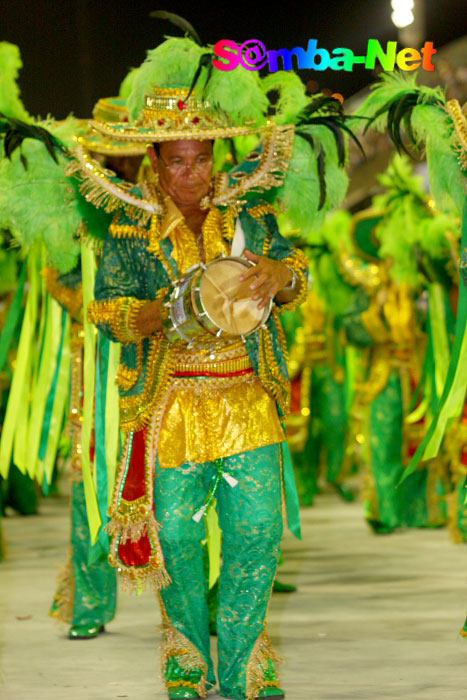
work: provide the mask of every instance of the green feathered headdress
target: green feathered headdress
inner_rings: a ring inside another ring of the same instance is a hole
[[[368,122],[366,128],[373,128],[379,131],[387,130],[398,151],[406,150],[402,136],[402,128],[414,148],[425,148],[428,165],[430,184],[436,204],[439,209],[449,211],[455,206],[459,212],[463,211],[465,196],[465,177],[459,164],[453,121],[449,113],[445,93],[441,87],[431,88],[417,84],[416,74],[409,75],[396,72],[382,75],[379,81],[372,86],[370,95],[356,112],[357,116],[366,118]]]

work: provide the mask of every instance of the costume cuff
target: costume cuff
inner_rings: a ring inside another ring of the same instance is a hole
[[[295,250],[293,254],[280,260],[292,270],[295,280],[295,288],[297,292],[295,296],[291,301],[284,303],[279,303],[278,308],[281,313],[284,311],[292,311],[302,304],[306,298],[308,291],[307,283],[309,264],[308,258],[306,256],[301,250]]]
[[[130,314],[134,317],[141,307],[147,303],[147,300],[140,300],[133,297],[117,297],[117,298],[100,301],[92,300],[88,307],[88,320],[92,323],[101,327],[104,332],[107,330],[114,340],[123,344],[135,343],[139,340],[129,327]]]

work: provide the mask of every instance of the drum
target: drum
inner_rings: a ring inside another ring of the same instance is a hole
[[[252,292],[250,288],[251,280],[243,282],[239,279],[246,269],[254,265],[249,260],[239,257],[223,257],[206,264],[198,265],[188,271],[186,275],[175,284],[163,314],[162,324],[170,343],[182,340],[192,344],[209,344],[214,337],[223,338],[246,337],[257,330],[266,322],[272,307],[272,301],[262,309],[257,308],[259,301],[251,299]]]

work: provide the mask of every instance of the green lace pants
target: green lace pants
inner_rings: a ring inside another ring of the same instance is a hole
[[[397,373],[392,371],[385,389],[372,401],[370,417],[370,445],[371,449],[365,510],[367,520],[388,531],[401,526],[412,527],[437,527],[446,523],[446,490],[443,477],[436,474],[436,465],[429,463],[416,471],[401,483],[404,466],[402,458],[403,434],[402,394],[401,383]]]
[[[264,623],[279,556],[282,533],[280,443],[222,459],[222,469],[239,481],[233,488],[224,477],[220,479],[216,494],[219,522],[223,536],[219,600],[217,619],[220,692],[227,697],[243,699],[265,687],[274,657],[264,630]],[[206,535],[204,520],[197,522],[192,518],[205,501],[217,474],[216,462],[186,464],[176,469],[163,469],[157,464],[155,486],[156,517],[162,526],[159,535],[172,583],[162,591],[162,611],[164,623],[163,670],[169,688],[174,664],[170,662],[184,645],[191,653],[191,668],[203,669],[204,680],[197,686],[203,695],[204,681],[208,686],[216,684],[210,652],[209,617],[207,602],[207,584],[201,543]],[[185,662],[185,678],[189,677],[188,666]]]
[[[75,626],[94,627],[106,624],[115,616],[117,593],[116,571],[110,565],[105,557],[92,564],[87,563],[90,547],[90,536],[83,482],[73,482],[72,489],[71,535],[71,546],[70,559],[61,572],[57,589],[51,611],[51,615]]]

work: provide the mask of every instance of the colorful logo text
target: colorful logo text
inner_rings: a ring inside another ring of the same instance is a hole
[[[317,39],[309,39],[307,49],[296,47],[292,49],[267,50],[264,44],[256,39],[250,39],[239,45],[233,40],[223,39],[214,44],[214,52],[218,58],[213,60],[214,67],[223,71],[233,71],[239,64],[249,70],[256,71],[268,65],[270,73],[281,70],[293,70],[293,57],[299,69],[310,69],[322,71],[329,69],[336,70],[352,71],[355,65],[363,65],[367,69],[373,70],[378,62],[385,71],[393,71],[396,66],[403,71],[413,71],[421,66],[424,70],[433,71],[435,68],[431,60],[436,51],[432,42],[426,42],[420,51],[412,48],[403,48],[398,51],[396,41],[387,42],[385,50],[377,39],[368,40],[366,55],[355,55],[351,49],[339,47],[330,52],[326,49],[318,47]]]

